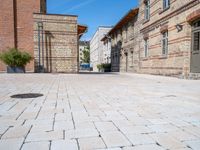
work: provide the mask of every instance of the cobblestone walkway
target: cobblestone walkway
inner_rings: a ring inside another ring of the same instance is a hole
[[[14,75],[0,74],[0,150],[97,150],[106,150],[104,149],[114,150],[200,150],[200,81],[195,81],[181,80],[173,78],[142,75],[133,75],[125,74],[119,75],[113,74],[103,75],[96,75],[82,74],[78,75],[36,74]],[[14,94],[21,94],[23,93],[41,93],[45,95],[39,98],[25,99],[9,98]]]

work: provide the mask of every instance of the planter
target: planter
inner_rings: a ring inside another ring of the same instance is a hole
[[[7,66],[7,73],[25,73],[25,68],[23,67],[15,67]]]

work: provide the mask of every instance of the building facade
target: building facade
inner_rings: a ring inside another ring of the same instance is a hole
[[[90,63],[93,68],[93,71],[98,71],[97,65],[100,64],[102,64],[104,61],[104,55],[105,57],[103,50],[104,45],[102,41],[101,41],[104,36],[111,30],[111,27],[104,27],[102,26],[98,28],[96,32],[92,38],[90,42],[90,61],[91,61]]]
[[[77,16],[68,15],[50,14],[46,14],[46,0],[9,0],[1,2],[0,9],[1,14],[0,21],[0,51],[3,51],[9,48],[17,48],[23,51],[29,52],[34,58],[32,62],[26,66],[26,70],[30,72],[53,72],[78,73],[78,41],[80,36],[85,32],[87,27],[78,25],[77,20]],[[0,66],[0,71],[6,71],[6,66],[1,63]]]
[[[200,9],[200,0],[158,0],[154,1],[150,0],[140,0],[139,21],[141,24],[141,29],[140,50],[140,73],[156,74],[161,75],[166,75],[182,77],[187,78],[193,73],[200,73]]]
[[[33,38],[33,12],[38,13],[46,13],[46,0],[1,0],[0,3],[1,3],[0,8],[0,52],[7,50],[9,48],[14,48],[12,47],[18,48],[30,53],[33,57],[34,53],[34,50],[33,52],[34,47]],[[29,65],[28,63],[26,70],[29,71],[33,72],[34,70],[34,61],[32,61]],[[0,71],[4,71],[6,70],[6,66],[1,62],[0,63]]]
[[[105,42],[109,38],[111,38],[111,70],[114,72],[138,72],[139,70],[139,49],[137,43],[138,38],[139,34],[139,28],[137,27],[138,13],[138,8],[129,11],[110,31],[102,40]]]
[[[103,63],[106,64],[110,64],[111,62],[111,37],[107,36],[106,36],[101,40],[103,43]]]
[[[200,0],[139,0],[139,9],[133,9],[118,22],[115,26],[108,34],[111,38],[112,46],[111,55],[112,71],[131,72],[150,74],[173,76],[184,78],[198,78],[200,71]],[[136,14],[131,16],[132,12],[137,11]]]

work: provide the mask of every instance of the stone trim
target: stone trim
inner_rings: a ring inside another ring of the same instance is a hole
[[[196,20],[200,18],[200,9],[199,9],[195,11],[189,15],[188,14],[186,21],[187,19],[187,22],[191,23]]]
[[[143,36],[144,41],[145,40],[149,39],[149,34],[147,33],[146,32]]]
[[[164,33],[164,32],[168,31],[168,25],[164,25],[160,27],[160,33]]]
[[[167,15],[147,26],[140,30],[141,33],[146,32],[150,32],[150,31],[155,29],[155,28],[159,26],[164,22],[175,16],[180,14],[185,11],[199,4],[200,2],[199,0],[192,0],[192,1],[179,8]]]

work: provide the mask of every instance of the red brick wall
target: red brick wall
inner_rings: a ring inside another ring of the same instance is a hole
[[[14,33],[13,10],[13,0],[0,0],[0,51],[4,50],[8,47],[14,47]],[[6,70],[5,69],[5,65],[1,62],[0,63],[0,71]]]
[[[16,21],[17,31],[17,47],[28,52],[33,56],[34,56],[34,52],[33,31],[33,13],[39,13],[40,11],[40,0],[16,0],[17,22]],[[14,47],[14,28],[13,7],[13,0],[0,0],[0,43],[0,50],[4,50],[8,47]],[[26,70],[29,71],[34,71],[34,62],[32,62],[27,66]],[[6,70],[5,69],[5,65],[0,64],[0,71]]]
[[[30,53],[31,53],[32,56],[34,56],[34,50],[33,33],[33,13],[36,12],[40,12],[40,0],[17,0],[17,32],[18,48],[24,50],[25,50]],[[29,71],[34,71],[34,63],[33,61],[27,66],[26,70]]]

